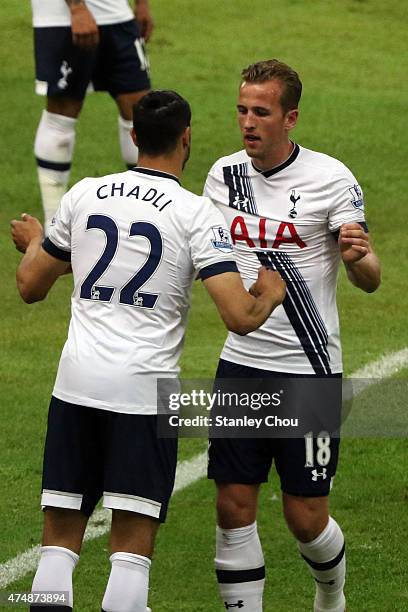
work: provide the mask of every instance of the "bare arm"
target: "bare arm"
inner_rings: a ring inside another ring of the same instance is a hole
[[[65,0],[66,3],[70,10],[71,16],[72,39],[74,45],[85,48],[93,48],[99,43],[99,33],[97,24],[92,14],[89,10],[84,0]]]
[[[23,300],[28,303],[33,303],[44,299],[59,276],[66,273],[70,268],[70,263],[56,259],[50,255],[42,248],[43,234],[43,230],[41,225],[37,219],[26,214],[22,216],[22,221],[13,220],[11,223],[12,229],[12,237],[17,249],[25,253],[17,269],[16,279],[19,292]]]
[[[379,261],[370,243],[369,236],[358,223],[349,223],[341,226],[338,241],[342,258],[346,268],[348,278],[352,284],[366,292],[370,293],[375,291],[379,287],[381,280],[381,270]]]
[[[135,5],[134,12],[136,20],[139,26],[141,36],[145,39],[146,43],[150,39],[153,29],[154,25],[150,10],[149,4],[148,0],[135,0]]]
[[[258,274],[258,279],[248,293],[243,284],[240,275],[235,272],[228,272],[211,277],[203,281],[205,286],[216,305],[220,314],[228,330],[241,335],[245,335],[253,331],[263,324],[277,306],[282,303],[286,292],[286,285],[278,273],[260,267]]]

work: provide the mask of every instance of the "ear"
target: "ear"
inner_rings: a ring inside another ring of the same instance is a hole
[[[190,146],[191,142],[191,127],[189,126],[187,127],[186,127],[182,135],[182,140],[183,148],[187,148]]]
[[[299,110],[298,109],[294,109],[287,112],[285,118],[285,127],[288,131],[293,129],[296,126],[299,114]]]
[[[136,146],[138,146],[137,143],[137,138],[134,128],[132,128],[130,133],[133,141]]]

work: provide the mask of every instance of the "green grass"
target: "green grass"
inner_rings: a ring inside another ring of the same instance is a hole
[[[383,354],[408,346],[406,315],[408,306],[407,277],[406,200],[407,66],[406,28],[408,5],[400,0],[343,0],[258,0],[167,2],[151,1],[157,27],[150,48],[154,87],[174,88],[190,100],[193,110],[193,153],[183,181],[186,187],[200,193],[208,169],[215,159],[241,147],[233,113],[240,69],[251,62],[269,57],[281,58],[298,69],[304,84],[300,121],[293,138],[303,145],[338,157],[352,169],[366,192],[368,223],[383,264],[383,285],[375,295],[364,295],[340,277],[339,299],[345,367],[349,373]],[[42,517],[38,507],[47,405],[69,318],[70,278],[62,278],[44,303],[28,307],[18,299],[13,274],[19,258],[8,237],[8,221],[24,211],[41,215],[32,145],[43,101],[33,94],[33,66],[29,3],[2,0],[0,11],[4,40],[0,50],[2,72],[0,136],[3,154],[0,169],[2,200],[0,211],[0,266],[3,291],[0,364],[2,442],[0,447],[1,563],[40,541]],[[406,459],[406,439],[344,440],[340,468],[332,495],[332,512],[347,533],[349,574],[347,591],[350,612],[401,612],[408,609],[408,595],[404,573],[408,564],[408,553],[405,543],[408,526]],[[160,533],[152,571],[151,601],[154,612],[220,610],[212,568],[214,529],[214,485],[203,480],[174,496],[168,522]],[[313,585],[296,552],[295,545],[284,524],[278,500],[271,501],[272,492],[280,497],[275,474],[263,491],[259,521],[268,569],[264,612],[301,612],[311,609]],[[84,176],[108,173],[121,168],[114,104],[107,95],[90,95],[79,120],[72,183]],[[214,371],[225,332],[202,286],[196,283],[182,366],[184,377],[210,377]],[[106,537],[86,543],[75,578],[77,612],[98,611],[109,569]],[[203,440],[182,440],[181,457],[186,458],[205,448]],[[30,574],[12,587],[16,589],[30,589]]]

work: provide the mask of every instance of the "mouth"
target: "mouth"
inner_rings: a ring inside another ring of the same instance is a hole
[[[261,140],[259,137],[252,134],[248,134],[244,135],[244,141],[248,143],[253,143]]]

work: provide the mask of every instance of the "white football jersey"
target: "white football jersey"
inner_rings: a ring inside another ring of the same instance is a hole
[[[71,262],[74,281],[71,318],[67,340],[62,352],[53,394],[58,398],[71,403],[126,413],[156,413],[156,379],[177,377],[190,300],[191,285],[198,272],[202,279],[224,272],[237,271],[232,247],[224,218],[208,199],[195,195],[184,189],[173,175],[137,167],[126,172],[98,178],[86,178],[75,185],[63,198],[43,247],[52,256]]]
[[[267,172],[258,171],[244,150],[218,160],[209,172],[204,191],[223,213],[230,231],[239,270],[248,288],[256,278],[258,269],[261,264],[279,271],[287,284],[287,294],[283,304],[277,308],[263,326],[245,337],[229,333],[221,357],[229,361],[257,368],[281,372],[322,375],[342,372],[342,361],[336,298],[336,287],[340,255],[335,232],[346,222],[364,222],[364,205],[362,191],[353,175],[344,164],[332,157],[303,148],[296,144],[289,158],[279,166]]]
[[[71,26],[71,18],[69,8],[64,0],[31,0],[32,5],[33,23],[33,27],[46,27]],[[129,21],[135,17],[129,5],[127,0],[86,0],[85,3],[93,15],[98,25],[109,25]]]

